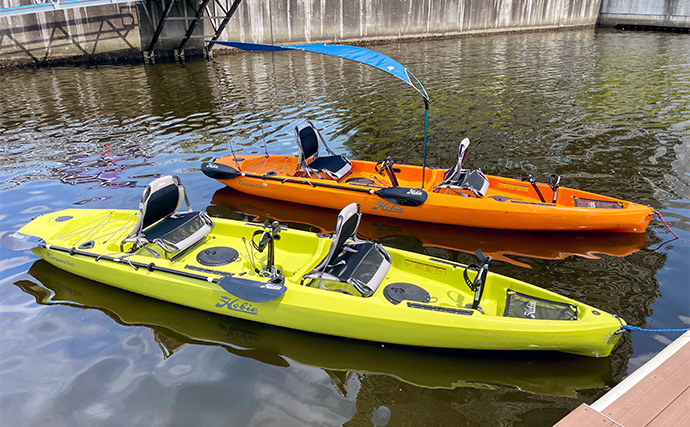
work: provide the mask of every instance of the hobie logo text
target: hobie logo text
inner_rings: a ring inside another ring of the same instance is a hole
[[[215,306],[219,308],[225,307],[229,310],[250,314],[254,315],[258,315],[258,308],[254,307],[249,303],[245,301],[240,299],[236,299],[232,300],[226,296],[221,296],[220,301]]]
[[[398,205],[397,204],[381,201],[377,201],[377,204],[371,209],[374,210],[379,210],[399,213],[403,213],[404,209]]]

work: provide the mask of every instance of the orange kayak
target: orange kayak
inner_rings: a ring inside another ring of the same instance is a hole
[[[342,178],[335,178],[329,174],[304,170],[304,165],[297,156],[275,155],[244,155],[240,157],[228,156],[201,164],[205,174],[238,191],[262,197],[339,210],[353,202],[360,203],[364,215],[375,215],[406,220],[492,229],[544,231],[579,231],[592,230],[637,233],[644,232],[653,215],[653,209],[647,206],[583,191],[546,184],[493,176],[486,176],[479,171],[465,171],[471,174],[468,185],[442,185],[451,171],[415,166],[352,160],[350,170]]]
[[[587,231],[591,230],[636,233],[644,232],[654,213],[650,207],[582,191],[560,187],[560,177],[552,174],[548,184],[538,184],[530,174],[528,182],[482,174],[480,170],[463,169],[470,143],[468,138],[461,140],[457,164],[447,170],[426,168],[429,95],[419,80],[400,63],[380,53],[356,46],[315,44],[279,46],[252,43],[211,41],[215,43],[248,51],[298,51],[322,54],[352,60],[378,69],[403,81],[423,97],[425,116],[422,166],[395,165],[390,157],[378,163],[348,159],[331,151],[318,129],[309,121],[295,125],[295,135],[299,152],[297,156],[273,155],[246,155],[240,159],[233,155],[202,164],[201,170],[207,175],[241,192],[268,198],[339,210],[352,203],[359,203],[364,214],[422,222],[493,229],[537,231]],[[323,146],[329,155],[319,155]]]

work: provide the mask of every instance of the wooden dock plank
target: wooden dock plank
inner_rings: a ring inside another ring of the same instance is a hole
[[[590,406],[583,404],[557,423],[555,427],[595,426],[610,427],[690,427],[690,331],[687,331],[650,360]]]
[[[579,427],[586,426],[609,427],[624,427],[619,424],[586,405],[587,404],[582,404],[558,422],[554,427]]]
[[[690,378],[690,346],[686,345],[632,387],[623,395],[601,411],[601,413],[621,424],[632,426],[645,426],[665,410],[669,404],[679,398],[688,387],[688,378]]]
[[[690,387],[687,387],[683,393],[668,406],[655,418],[646,427],[651,427],[690,426]]]

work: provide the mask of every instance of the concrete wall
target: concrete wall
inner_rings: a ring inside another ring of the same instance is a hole
[[[275,43],[363,41],[428,38],[502,31],[540,30],[595,25],[602,0],[244,0],[221,36],[222,40]],[[0,19],[0,64],[34,63],[38,64],[67,59],[77,62],[96,59],[143,58],[141,51],[147,49],[160,15],[160,7],[152,1],[147,1],[26,15]],[[167,21],[156,48],[162,51],[175,49],[186,32],[182,21]],[[172,15],[180,17],[194,15],[187,2],[195,4],[197,0],[180,0]],[[0,0],[0,7],[29,4],[29,0]],[[201,38],[195,38],[185,47],[200,52]],[[213,34],[209,21],[199,27],[207,34]],[[233,0],[222,0],[229,6]]]
[[[257,1],[245,0],[220,39],[227,40],[267,43],[358,41],[435,37],[445,37],[484,32],[547,29],[580,26],[595,26],[601,0],[269,0]]]
[[[603,0],[601,8],[601,12],[599,20],[599,25],[612,27],[619,26],[645,26],[675,28],[682,28],[686,29],[690,28],[690,0]]]
[[[141,54],[139,31],[139,16],[135,3],[65,10],[0,18],[0,68],[4,65],[43,64],[58,60],[63,61],[67,58],[75,62],[81,62],[89,59],[116,60],[139,58]],[[30,2],[18,0],[0,0],[0,8],[29,4]]]

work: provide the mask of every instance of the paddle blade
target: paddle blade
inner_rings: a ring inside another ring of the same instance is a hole
[[[213,162],[203,162],[201,167],[202,172],[207,176],[214,179],[220,179],[218,180],[227,179],[225,180],[233,179],[241,175],[239,171],[234,168],[230,166]]]
[[[45,241],[41,238],[35,236],[29,235],[15,231],[16,232],[6,232],[0,239],[0,245],[7,250],[20,252],[34,249],[45,245]]]
[[[420,206],[425,202],[428,196],[427,192],[421,189],[401,187],[390,187],[386,188],[382,188],[374,193],[380,197],[387,201],[405,206]]]
[[[254,302],[267,302],[277,299],[285,293],[287,289],[282,278],[276,279],[271,279],[267,282],[259,282],[247,279],[229,276],[226,276],[218,282],[219,286],[229,293],[243,300]]]

